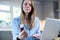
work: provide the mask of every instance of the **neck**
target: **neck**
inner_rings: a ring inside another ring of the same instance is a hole
[[[28,13],[25,13],[25,19],[28,19]]]
[[[29,21],[27,16],[25,19],[25,22],[28,26],[29,30],[30,29],[34,26],[33,22],[34,24],[34,19],[33,16],[32,15],[31,19],[32,17],[33,19],[30,20],[32,21]]]

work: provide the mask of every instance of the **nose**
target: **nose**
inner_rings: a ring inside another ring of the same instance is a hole
[[[26,9],[27,8],[30,6],[26,5]]]

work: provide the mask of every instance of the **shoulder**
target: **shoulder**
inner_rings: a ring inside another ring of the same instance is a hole
[[[40,26],[40,21],[38,17],[35,17],[35,29],[38,30],[39,30]]]
[[[11,21],[11,23],[18,23],[20,21],[20,17],[15,17],[17,18],[13,18]]]
[[[18,25],[20,20],[20,17],[15,17],[17,18],[13,18],[10,22],[10,26],[12,26],[10,27]]]
[[[35,22],[39,22],[40,21],[38,17],[35,17]]]

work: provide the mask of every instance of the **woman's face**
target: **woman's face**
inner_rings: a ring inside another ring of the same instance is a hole
[[[30,12],[32,8],[31,7],[31,1],[29,0],[24,0],[23,6],[23,10],[26,14]]]

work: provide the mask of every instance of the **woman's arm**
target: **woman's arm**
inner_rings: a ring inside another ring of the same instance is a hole
[[[36,34],[39,34],[41,37],[40,26],[40,21],[38,21],[37,26],[38,27],[37,30]]]
[[[13,40],[21,40],[25,37],[27,37],[27,34],[25,30],[21,31],[20,32],[20,27],[18,22],[20,22],[15,19],[11,21],[11,25],[12,29]]]
[[[40,29],[40,21],[37,17],[36,22],[36,29],[37,27],[36,33],[32,35],[34,37],[38,39],[40,39],[41,34]]]
[[[35,38],[40,39],[41,34],[39,26],[38,29],[37,29],[35,34],[31,35]]]
[[[11,26],[12,30],[13,40],[16,40],[19,35],[18,26],[17,20],[15,19],[14,18],[11,22]]]

